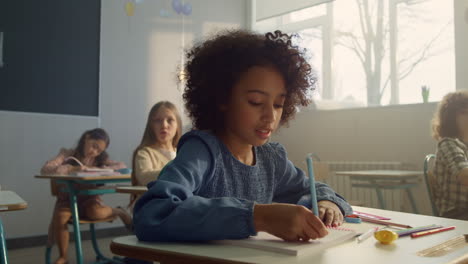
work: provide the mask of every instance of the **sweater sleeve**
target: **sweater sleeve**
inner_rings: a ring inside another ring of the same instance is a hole
[[[178,156],[163,169],[158,180],[148,184],[149,189],[137,202],[134,209],[134,223],[136,236],[143,241],[191,241],[245,238],[255,233],[253,221],[253,202],[230,197],[212,198],[207,198],[195,195],[203,187],[203,183],[209,180],[213,175],[215,164],[214,154],[205,142],[197,138],[191,138],[179,147]]]
[[[278,144],[279,148],[280,162],[279,167],[281,173],[278,182],[273,200],[276,202],[293,203],[299,204],[308,207],[306,208],[311,208],[310,182],[302,170],[294,166],[292,162],[287,159],[285,148]],[[352,208],[343,197],[336,193],[326,184],[320,182],[316,182],[315,185],[317,201],[327,200],[336,204],[344,215],[352,214]]]
[[[41,169],[41,174],[54,174],[65,175],[69,174],[72,167],[72,166],[64,164],[65,159],[71,155],[72,154],[72,150],[67,150],[69,149],[62,148],[57,155],[57,156],[50,160],[45,163]]]
[[[156,170],[153,169],[153,163],[152,163],[150,154],[147,150],[143,149],[139,149],[141,150],[138,150],[135,156],[135,174],[138,185],[145,186],[150,182],[156,180],[158,177],[162,168],[159,168]]]

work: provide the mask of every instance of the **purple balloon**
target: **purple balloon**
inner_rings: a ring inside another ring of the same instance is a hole
[[[183,13],[184,14],[188,16],[189,15],[190,15],[192,11],[192,7],[190,3],[186,3],[183,7],[182,11]]]
[[[172,7],[174,11],[178,14],[180,14],[183,10],[183,5],[181,0],[172,0]]]

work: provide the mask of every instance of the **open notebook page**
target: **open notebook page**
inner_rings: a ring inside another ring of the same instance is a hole
[[[301,255],[308,255],[317,253],[325,249],[342,243],[358,235],[358,233],[354,230],[346,228],[329,228],[328,230],[329,234],[322,238],[315,240],[310,240],[307,242],[287,242],[266,232],[259,232],[257,236],[253,236],[247,239],[231,240],[221,240],[214,242],[217,243],[245,247],[269,251],[272,252],[298,256]]]

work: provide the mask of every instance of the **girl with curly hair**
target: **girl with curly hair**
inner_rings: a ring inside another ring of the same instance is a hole
[[[438,141],[434,171],[435,179],[431,188],[433,191],[434,201],[440,216],[459,219],[468,220],[468,114],[468,90],[461,90],[446,95],[439,104],[436,112],[432,121],[433,137]]]
[[[315,86],[316,79],[304,56],[304,52],[291,44],[291,37],[278,31],[264,35],[241,30],[223,32],[195,46],[187,52],[187,62],[186,67],[187,81],[183,97],[194,128],[179,140],[177,157],[162,170],[158,179],[148,185],[149,189],[137,202],[134,209],[135,234],[142,241],[191,241],[246,238],[260,231],[267,232],[288,241],[306,241],[327,235],[326,226],[338,226],[343,222],[343,215],[352,214],[352,209],[344,199],[323,183],[316,183],[316,189],[320,214],[316,217],[311,210],[309,182],[303,171],[297,168],[288,160],[286,151],[282,145],[269,142],[271,134],[293,117],[298,106],[306,106],[309,102],[307,92]]]

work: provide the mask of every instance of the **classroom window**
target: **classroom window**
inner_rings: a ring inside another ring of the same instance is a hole
[[[453,1],[441,0],[355,0],[351,1],[335,1],[317,5],[263,20],[253,22],[253,29],[263,32],[279,29],[289,33],[295,33],[299,36],[298,45],[307,49],[311,64],[317,71],[319,79],[318,86],[313,95],[316,107],[320,109],[332,109],[419,103],[423,102],[422,86],[430,87],[428,101],[438,101],[447,93],[455,90],[455,65]]]

